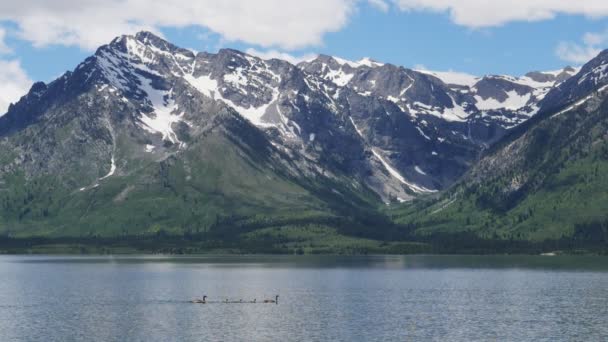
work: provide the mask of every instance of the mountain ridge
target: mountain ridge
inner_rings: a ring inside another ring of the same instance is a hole
[[[608,242],[606,210],[606,180],[608,141],[606,75],[602,72],[608,64],[605,50],[583,66],[578,74],[551,90],[543,100],[538,114],[530,120],[519,126],[494,146],[486,151],[478,163],[452,188],[437,198],[402,208],[396,214],[400,223],[411,225],[418,234],[429,235],[460,232],[487,239],[527,241],[553,241],[554,247],[567,246],[573,248],[604,250]]]
[[[11,236],[47,235],[150,234],[161,230],[181,234],[194,231],[204,233],[234,225],[246,231],[259,227],[317,222],[322,225],[333,222],[344,229],[374,235],[400,231],[382,214],[385,203],[408,202],[418,198],[441,198],[482,161],[518,131],[538,123],[555,108],[568,107],[591,91],[604,85],[600,64],[543,73],[529,73],[522,77],[486,76],[471,84],[446,83],[435,75],[367,59],[353,62],[325,55],[296,65],[277,59],[265,60],[230,48],[213,53],[184,50],[147,31],[131,36],[122,36],[103,46],[74,69],[49,84],[38,83],[0,119],[0,141],[2,145],[0,179],[0,230]],[[568,91],[572,102],[557,101]]]
[[[151,71],[146,65],[155,54],[159,54],[165,69],[161,68],[165,76],[172,77],[178,74],[187,83],[206,95],[216,97],[233,108],[255,125],[277,129],[282,140],[299,141],[300,145],[305,145],[305,140],[319,139],[320,135],[310,127],[311,118],[299,122],[292,110],[302,111],[302,103],[294,104],[293,101],[302,101],[299,97],[310,98],[305,91],[313,91],[323,98],[320,104],[326,113],[338,112],[336,101],[340,100],[340,91],[346,93],[344,102],[348,103],[347,115],[349,120],[342,119],[342,127],[352,125],[350,132],[345,132],[363,140],[363,145],[368,145],[367,160],[376,176],[384,179],[382,183],[391,183],[385,178],[393,178],[391,190],[374,188],[385,200],[392,196],[407,199],[412,198],[406,192],[432,192],[447,187],[460,176],[481,150],[499,138],[505,131],[504,122],[488,122],[485,111],[480,118],[472,118],[462,125],[458,123],[471,114],[463,112],[453,99],[457,96],[454,92],[450,93],[448,87],[412,70],[376,62],[369,59],[353,62],[322,55],[311,61],[301,63],[296,67],[287,62],[274,59],[272,63],[278,64],[287,69],[287,74],[303,70],[306,74],[298,74],[294,80],[295,89],[290,89],[298,94],[298,98],[286,99],[292,102],[291,112],[286,117],[282,112],[285,107],[279,104],[280,97],[279,84],[272,87],[247,83],[249,75],[236,73],[229,74],[220,70],[195,70],[198,55],[206,64],[211,57],[217,60],[223,68],[235,68],[228,63],[227,58],[241,58],[253,64],[253,68],[260,65],[268,66],[260,59],[232,49],[222,49],[217,54],[201,53],[195,54],[188,50],[180,48],[149,32],[141,32],[133,36],[123,36],[115,38],[109,45],[99,48],[95,55],[79,65],[75,71],[88,65],[93,59],[100,67],[90,72],[105,72],[107,81],[115,87],[127,92],[136,90],[143,94],[145,91],[131,84],[129,89],[123,88],[123,83],[130,76],[131,82],[142,82],[139,75],[131,75],[126,78],[113,63],[121,63],[121,58],[128,61],[132,58],[137,60],[137,69],[145,73]],[[450,152],[455,148],[461,151],[456,153],[462,155],[462,151],[469,150],[465,162],[455,160],[450,167],[458,170],[446,179],[445,167],[432,160],[410,160],[416,152],[403,153],[404,144],[425,145],[431,159],[439,154],[437,144],[442,145],[447,138],[453,146],[447,147]],[[322,68],[327,68],[325,62],[341,68],[345,66],[353,73],[347,83],[355,83],[351,86],[335,87],[341,83],[320,84],[314,75],[327,79],[327,75],[318,72],[315,68],[320,62]],[[166,115],[152,119],[146,115],[144,126],[149,129],[163,132],[163,140],[168,136],[171,143],[175,143],[175,135],[171,126],[180,120],[171,115],[170,108],[161,108]],[[378,125],[377,121],[387,121],[377,116],[396,110],[397,115],[409,116],[409,120],[391,119],[393,125],[396,123],[403,128],[394,133],[386,132],[386,128]],[[421,96],[426,99],[427,105],[415,100],[418,86],[412,77],[420,78],[424,88],[431,88],[430,92],[422,90]],[[39,83],[29,92],[34,99],[39,92],[46,92],[46,85]],[[403,136],[413,136],[420,134],[417,142],[406,141],[400,142]],[[92,75],[88,74],[74,81],[85,84]],[[441,115],[432,106],[443,106],[444,113],[448,112],[453,114]],[[409,92],[414,92],[413,98],[408,97],[401,99],[397,98],[397,93],[405,95]],[[159,105],[164,94],[157,92],[156,104]],[[420,164],[428,163],[437,170],[424,171],[428,167]],[[385,82],[386,86],[376,87],[377,79]],[[208,76],[194,77],[194,72],[210,74]],[[399,75],[392,82],[387,72]],[[149,81],[143,81],[147,92],[156,92],[144,83]],[[365,105],[359,108],[350,106],[353,102]],[[374,108],[377,113],[370,116],[370,105]],[[5,127],[15,128],[16,123],[7,123]],[[363,75],[356,75],[356,69],[363,69]],[[22,112],[13,105],[9,111]],[[371,93],[375,95],[371,102],[366,99]],[[412,109],[412,105],[422,109],[422,113]],[[457,110],[462,111],[462,117],[452,113]],[[12,121],[28,121],[21,116]],[[434,91],[434,85],[444,90],[438,92]],[[368,79],[370,72],[380,75],[372,75],[375,79]],[[243,85],[254,90],[248,94],[249,89],[243,89]],[[434,116],[444,120],[434,122]],[[378,182],[373,178],[367,185]],[[193,65],[187,65],[186,60],[193,61]],[[368,90],[360,91],[367,84]],[[388,71],[377,70],[388,67]],[[312,76],[311,85],[307,79]],[[399,186],[406,186],[405,192]],[[262,81],[270,82],[268,77]],[[276,83],[277,73],[273,76]],[[211,75],[219,71],[220,75]],[[415,181],[403,181],[411,178]],[[428,140],[436,140],[429,144]],[[402,153],[394,153],[395,149]],[[428,176],[434,172],[436,176]],[[386,103],[376,103],[380,100]],[[435,137],[430,131],[435,131]],[[336,134],[335,130],[329,134]]]

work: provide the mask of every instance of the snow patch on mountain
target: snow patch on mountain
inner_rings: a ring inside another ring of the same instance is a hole
[[[599,93],[603,92],[604,90],[608,89],[608,85],[605,85],[583,98],[571,105],[557,113],[552,116],[556,117],[579,107],[584,104]]]
[[[129,55],[136,57],[143,63],[154,63],[154,54],[147,55],[146,52],[148,50],[148,46],[131,37],[126,37],[126,44],[127,50]]]
[[[431,138],[425,134],[423,130],[419,127],[417,126],[416,128],[422,137],[423,136],[425,139],[430,140],[431,140]]]
[[[377,67],[383,66],[384,64],[373,60],[368,57],[365,57],[360,60],[356,62],[355,63],[360,66]]]
[[[605,80],[608,75],[608,63],[605,63],[598,66],[597,66],[590,71],[585,74],[579,79],[578,83],[579,85],[589,80],[591,80],[594,84],[598,84],[603,81]]]
[[[491,110],[503,108],[512,110],[516,110],[525,106],[531,98],[531,94],[530,93],[522,95],[518,94],[515,90],[506,92],[507,98],[503,101],[498,100],[493,98],[489,98],[485,99],[475,94],[476,104],[477,108],[481,110]]]
[[[425,175],[427,175],[420,167],[416,165],[415,167],[415,171],[420,174],[423,175],[427,176]]]
[[[433,193],[438,191],[432,190],[426,188],[407,181],[398,171],[389,164],[375,148],[372,148],[372,152],[374,156],[378,159],[389,173],[389,174],[395,178],[400,182],[408,187],[413,191],[417,193]]]
[[[238,105],[229,99],[223,98],[219,92],[217,93],[222,101],[229,105],[238,112],[244,117],[257,126],[264,127],[272,127],[276,125],[274,124],[262,121],[262,118],[266,113],[269,107],[278,99],[279,93],[278,89],[273,89],[273,96],[271,101],[258,107],[250,106],[246,108]]]
[[[362,138],[364,138],[363,132],[357,127],[359,126],[357,126],[352,118],[353,117],[349,117],[350,121],[355,129],[358,135]]]
[[[231,100],[223,97],[219,89],[218,82],[205,75],[194,78],[192,75],[185,75],[184,79],[196,89],[203,94],[213,99],[222,101],[231,107],[248,120],[257,126],[266,127],[271,127],[276,125],[263,121],[262,118],[266,113],[269,107],[276,102],[279,96],[279,92],[277,88],[272,89],[272,100],[260,106],[256,107],[251,105],[247,107],[243,107],[238,105]],[[236,76],[227,77],[231,80],[237,78]],[[227,75],[223,78],[226,80]]]
[[[534,88],[538,89],[549,88],[554,86],[556,82],[553,80],[551,80],[543,82],[537,81],[527,76],[523,76],[519,78],[518,78],[513,82],[516,83]]]
[[[99,180],[103,180],[108,178],[114,175],[116,170],[116,166],[115,159],[114,155],[112,155],[111,160],[111,166],[110,170],[108,174],[100,178]]]
[[[173,99],[170,91],[164,91],[155,89],[152,85],[152,81],[140,76],[141,90],[147,94],[147,100],[153,111],[152,116],[145,113],[141,113],[141,117],[142,127],[152,133],[160,133],[163,140],[167,140],[173,143],[181,143],[172,128],[173,124],[177,123],[183,120],[184,113],[174,114],[177,111],[178,107]]]
[[[184,76],[184,78],[187,82],[204,95],[211,98],[214,98],[216,93],[218,89],[218,84],[216,80],[211,79],[211,76],[203,75],[196,78],[189,74]]]
[[[247,86],[249,81],[248,80],[247,76],[245,75],[243,71],[244,71],[242,67],[238,67],[234,72],[235,73],[225,74],[224,77],[224,81],[232,84],[238,87],[238,86],[243,87]]]
[[[407,75],[411,82],[411,83],[400,92],[399,96],[402,97],[414,86],[415,82],[415,81],[409,74]]]
[[[379,67],[385,65],[382,63],[380,63],[371,59],[367,57],[360,59],[362,60],[356,61],[352,61],[345,59],[337,57],[333,57],[333,58],[338,64],[343,65],[348,65],[353,68],[356,69],[363,66],[370,67]]]
[[[326,75],[326,79],[327,79],[331,81],[337,85],[341,87],[347,85],[354,76],[354,74],[352,73],[347,73],[345,72],[341,69],[337,70],[330,70]]]
[[[458,121],[463,122],[469,117],[470,113],[466,111],[464,107],[456,103],[452,97],[453,104],[452,108],[447,107],[442,111],[440,115],[434,114],[448,121]]]
[[[125,77],[121,69],[121,61],[115,56],[103,51],[97,59],[97,62],[99,66],[111,85],[118,89],[124,91],[128,91],[129,84],[129,80],[125,78]]]
[[[471,87],[475,85],[479,80],[480,78],[477,76],[462,72],[450,71],[433,71],[421,69],[416,69],[415,71],[425,74],[431,75],[438,78],[447,84],[459,85]]]

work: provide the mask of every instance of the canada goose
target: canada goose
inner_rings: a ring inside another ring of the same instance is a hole
[[[269,299],[264,300],[263,303],[274,303],[278,304],[278,300],[279,296],[277,294],[275,297],[275,300]]]
[[[196,299],[191,301],[191,303],[206,304],[206,300],[207,296],[205,295],[202,300],[200,299]]]

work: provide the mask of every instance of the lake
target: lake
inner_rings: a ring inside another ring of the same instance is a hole
[[[367,257],[215,256],[174,257],[170,256],[83,257],[59,256],[0,256],[0,341],[349,341],[596,341],[608,339],[608,258],[575,256],[536,257],[526,256],[371,256]],[[240,300],[257,300],[257,304],[225,303],[191,304],[187,301],[207,295],[209,301]],[[275,294],[280,295],[278,304],[260,304],[261,299],[274,298]]]

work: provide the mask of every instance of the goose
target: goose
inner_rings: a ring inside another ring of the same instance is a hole
[[[256,300],[254,297],[254,300],[250,303],[256,303],[257,298]]]
[[[206,304],[206,300],[207,296],[205,295],[202,300],[200,299],[196,299],[191,301],[191,303]]]
[[[265,303],[274,303],[278,304],[278,301],[279,295],[276,295],[274,300],[270,299],[266,299],[262,302]]]

